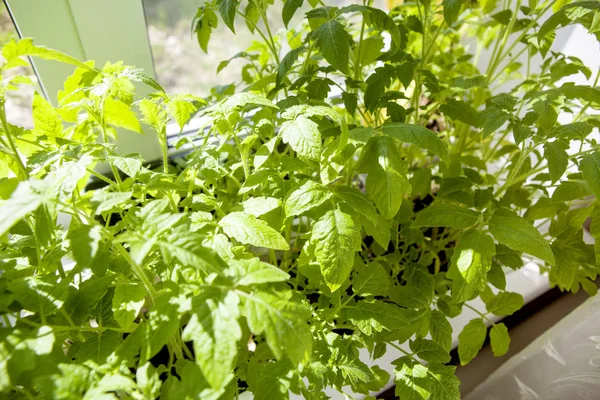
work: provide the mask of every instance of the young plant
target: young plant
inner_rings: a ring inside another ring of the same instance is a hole
[[[2,73],[33,56],[69,63],[76,67],[53,105],[38,94],[33,101],[33,130],[9,124],[4,106],[6,93],[30,82],[18,76],[2,81],[0,93],[1,146],[0,215],[0,309],[4,327],[0,329],[0,393],[15,398],[233,399],[246,390],[257,399],[289,398],[290,392],[308,399],[327,399],[332,390],[352,396],[380,391],[392,377],[376,363],[388,351],[398,352],[393,379],[401,399],[458,399],[460,395],[449,352],[453,346],[450,320],[479,296],[487,306],[459,334],[458,353],[462,365],[475,357],[489,333],[493,354],[504,355],[511,343],[506,326],[490,318],[512,314],[524,304],[521,295],[506,291],[505,271],[522,267],[525,260],[536,262],[562,290],[594,292],[600,257],[600,153],[593,135],[600,122],[590,111],[600,109],[599,71],[591,71],[579,60],[551,50],[557,28],[577,22],[598,36],[599,2],[508,1],[504,10],[492,0],[475,4],[459,0],[400,2],[387,12],[366,4],[332,8],[313,0],[298,30],[273,31],[268,17],[269,1],[216,0],[199,8],[192,26],[204,51],[220,18],[231,31],[237,17],[264,40],[238,56],[248,61],[241,74],[243,83],[215,89],[208,102],[192,95],[169,95],[146,73],[117,63],[99,67],[23,40],[4,46]],[[163,152],[162,168],[153,168],[138,156],[117,154],[114,147],[118,129],[157,133]],[[190,150],[184,161],[169,165],[166,128],[171,121],[181,128],[197,113],[213,121],[193,139],[178,141]],[[281,21],[288,26],[304,2],[286,0]],[[490,54],[485,72],[480,70],[464,39],[475,38],[476,54]],[[578,73],[594,80],[593,86],[575,85],[564,80]],[[135,81],[157,91],[146,98],[135,97]],[[584,223],[590,218],[594,246],[583,242]],[[111,167],[111,177],[95,172],[99,163]],[[534,57],[543,60],[537,72],[529,64]],[[569,116],[571,123],[558,123],[558,115]],[[92,178],[103,185],[85,185]]]

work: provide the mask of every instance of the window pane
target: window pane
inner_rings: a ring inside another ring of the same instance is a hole
[[[201,51],[196,39],[191,30],[191,24],[198,7],[203,4],[203,0],[143,0],[147,23],[149,39],[154,59],[155,69],[159,81],[170,93],[193,93],[201,96],[205,96],[210,93],[210,88],[217,85],[229,84],[235,81],[237,68],[233,64],[216,75],[216,69],[220,61],[227,59],[238,52],[247,48],[253,39],[250,35],[235,35],[231,32],[221,23],[213,32],[207,54]]]
[[[27,128],[33,128],[33,123],[31,113],[31,107],[33,95],[36,90],[40,93],[42,93],[38,83],[38,79],[31,65],[10,69],[5,74],[4,79],[17,75],[24,75],[29,77],[36,85],[21,85],[18,91],[8,91],[6,94],[6,108],[7,120],[12,124]],[[13,39],[18,39],[19,36],[9,13],[4,2],[0,3],[0,47]]]
[[[213,30],[208,49],[208,54],[202,52],[191,29],[191,24],[198,8],[205,2],[201,0],[143,0],[147,23],[149,39],[153,54],[157,78],[167,91],[174,93],[191,93],[206,97],[214,86],[236,83],[240,80],[239,76],[240,68],[245,62],[241,60],[234,60],[225,68],[217,74],[216,70],[220,62],[230,58],[239,52],[247,49],[253,41],[260,37],[251,35],[241,18],[236,18],[236,36],[219,20],[219,26]],[[274,4],[269,7],[267,16],[271,30],[276,33],[284,28],[281,18],[281,12],[284,2],[280,0],[275,0]],[[300,22],[304,13],[309,9],[307,1],[302,9],[298,10],[290,25],[290,29]],[[341,6],[356,2],[351,0],[328,0],[326,4]],[[376,5],[383,6],[383,0],[378,0]]]

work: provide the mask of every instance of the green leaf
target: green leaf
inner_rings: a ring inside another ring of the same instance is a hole
[[[590,216],[591,221],[590,228],[590,233],[595,240],[594,249],[596,265],[600,265],[600,206],[597,205],[593,210]]]
[[[89,319],[90,315],[107,293],[109,286],[115,277],[109,275],[99,278],[94,276],[80,284],[78,290],[71,293],[64,306],[74,323],[79,324]]]
[[[458,400],[461,398],[461,394],[459,390],[460,380],[455,376],[454,372],[456,367],[434,364],[429,366],[429,375],[434,379],[431,379],[432,385],[432,391],[431,400]]]
[[[491,17],[498,22],[504,25],[508,25],[511,19],[513,14],[511,10],[507,9],[494,14]]]
[[[403,400],[426,400],[431,398],[431,380],[428,376],[428,368],[418,362],[412,360],[407,357],[401,359],[394,362],[396,363],[401,360],[401,369],[395,368],[395,394]],[[402,360],[405,358],[409,360]]]
[[[397,304],[405,308],[424,309],[429,307],[431,299],[427,297],[427,293],[415,285],[408,285],[404,286],[392,286],[388,292],[388,297]]]
[[[379,263],[375,262],[372,262],[367,265],[361,265],[356,271],[352,279],[352,286],[354,293],[363,297],[372,296],[382,296],[387,294],[388,287],[390,282],[389,275]]]
[[[505,316],[510,315],[522,308],[524,304],[523,296],[517,293],[509,292],[501,292],[486,301],[486,307],[489,313],[500,316]]]
[[[141,121],[149,125],[155,129],[159,133],[163,132],[166,128],[168,117],[167,112],[163,108],[153,101],[149,99],[145,98],[138,103],[138,106],[143,117]]]
[[[359,160],[356,166],[356,171],[367,173],[366,185],[368,197],[373,200],[382,214],[387,219],[391,219],[399,210],[405,193],[410,193],[412,189],[406,175],[404,164],[402,157],[396,146],[395,140],[389,137],[383,136],[376,136],[370,138],[363,149]]]
[[[497,288],[501,290],[506,290],[506,277],[503,269],[501,265],[497,262],[493,262],[490,271],[488,271],[487,278],[488,282]]]
[[[482,127],[482,135],[484,139],[489,135],[494,132],[507,122],[509,118],[509,114],[503,111],[499,107],[495,106],[488,106],[485,110],[480,113],[479,118],[479,123],[478,125]]]
[[[459,340],[458,351],[461,365],[466,365],[478,354],[484,343],[487,333],[488,332],[482,318],[477,318],[471,320],[463,329],[459,336]]]
[[[568,165],[568,155],[565,150],[569,148],[567,143],[560,141],[554,141],[552,142],[548,142],[544,144],[544,156],[548,163],[548,169],[553,183],[559,180],[565,172]]]
[[[110,159],[117,168],[129,176],[135,178],[140,171],[142,167],[142,162],[139,158],[125,157],[111,157]]]
[[[573,122],[575,123],[566,124],[557,126],[551,130],[548,134],[549,137],[553,137],[561,139],[570,140],[578,139],[581,140],[586,137],[591,133],[593,129],[592,125],[585,122]]]
[[[162,296],[155,299],[154,307],[148,312],[146,321],[143,326],[137,328],[142,329],[144,334],[140,356],[140,361],[142,364],[154,357],[168,342],[171,337],[180,329],[181,322],[179,318],[182,311],[189,311],[189,305],[187,309],[180,310],[182,299],[176,296]]]
[[[579,169],[583,174],[584,177],[596,199],[600,199],[600,152],[597,151],[582,158]]]
[[[241,286],[246,286],[272,282],[282,282],[287,280],[290,278],[289,274],[270,264],[261,261],[257,258],[251,258],[251,259],[229,260],[229,271],[235,280],[235,284]]]
[[[225,266],[223,261],[215,254],[210,250],[203,246],[202,241],[202,236],[190,232],[188,227],[183,225],[173,228],[169,234],[165,234],[158,230],[152,238],[144,238],[141,245],[146,250],[142,250],[140,256],[135,256],[133,244],[131,250],[132,256],[138,263],[142,263],[143,259],[138,257],[145,256],[144,251],[149,251],[152,246],[148,247],[146,243],[151,245],[156,244],[166,258],[173,257],[179,260],[183,265],[203,270],[203,271],[220,273]]]
[[[453,99],[448,99],[445,104],[440,106],[440,111],[451,118],[462,122],[475,127],[479,126],[479,113],[470,105],[464,102]]]
[[[365,231],[366,235],[372,236],[376,243],[384,249],[388,248],[389,243],[391,239],[390,222],[380,215],[375,212],[373,219],[369,219],[369,217],[363,214],[358,215],[360,223]]]
[[[354,116],[357,108],[358,101],[358,97],[356,93],[343,92],[342,94],[342,98],[346,111],[352,116]]]
[[[452,296],[455,302],[462,302],[470,299],[485,286],[487,274],[492,265],[492,258],[495,253],[495,244],[493,239],[483,232],[476,230],[469,230],[459,240],[456,246],[451,259],[451,265],[448,271],[447,275],[452,281]]]
[[[165,92],[164,88],[151,76],[142,69],[128,68],[122,73],[126,76],[132,80],[139,82],[141,82],[154,89],[161,92]]]
[[[40,136],[45,135],[52,138],[57,137],[62,137],[63,133],[63,125],[59,115],[55,108],[44,98],[36,92],[34,95],[32,107],[33,107],[32,115],[36,134]]]
[[[384,328],[391,331],[406,327],[410,324],[403,309],[393,304],[387,303],[377,300],[361,300],[354,306],[348,306],[346,309],[347,318],[353,323],[366,335],[371,335],[373,331],[381,332]]]
[[[48,278],[43,278],[31,276],[11,281],[10,290],[21,305],[26,310],[39,313],[43,315],[50,315],[64,304],[67,297],[67,292],[64,284],[57,285],[55,281],[50,284]]]
[[[240,4],[239,0],[217,0],[217,4],[219,7],[219,11],[223,20],[229,29],[235,34],[235,28],[234,24],[235,16]]]
[[[195,105],[183,98],[179,97],[173,97],[168,103],[168,108],[170,113],[177,124],[182,131],[187,122],[188,123],[193,113],[196,112],[197,108]]]
[[[386,135],[407,143],[413,144],[423,149],[428,150],[439,157],[444,161],[449,162],[449,155],[448,150],[444,142],[440,139],[436,133],[424,127],[417,125],[398,123],[384,124],[380,129]]]
[[[89,268],[98,251],[99,245],[102,238],[102,227],[98,225],[79,225],[72,222],[68,235],[71,246],[71,250],[74,258],[81,267],[85,268]]]
[[[242,338],[242,331],[238,321],[239,316],[239,296],[233,292],[223,292],[215,287],[193,298],[192,303],[192,316],[182,334],[182,340],[193,341],[195,358],[205,378],[213,388],[218,390],[224,387],[233,377],[232,373],[238,350],[237,342]]]
[[[467,228],[475,224],[479,218],[479,214],[476,212],[453,204],[445,203],[434,203],[418,213],[411,226],[412,228],[431,227],[449,227],[459,229]]]
[[[511,339],[510,338],[507,327],[502,323],[498,323],[493,326],[490,331],[490,336],[491,346],[494,356],[498,357],[506,354],[509,348]]]
[[[494,213],[489,222],[489,229],[492,234],[498,241],[514,250],[521,251],[530,254],[543,260],[549,264],[554,265],[555,261],[553,253],[548,243],[539,232],[529,222],[510,211],[503,209],[497,209]]]
[[[556,258],[556,264],[550,269],[550,281],[558,286],[567,290],[571,290],[575,282],[579,269],[582,264],[593,263],[595,257],[592,252],[591,245],[589,248],[581,239],[581,233],[580,231],[577,238],[570,237],[568,241],[558,240],[553,243],[552,248]]]
[[[431,326],[430,331],[432,340],[437,343],[447,351],[450,352],[452,345],[452,327],[448,321],[446,317],[442,312],[434,309],[431,313]]]
[[[5,235],[10,228],[23,218],[34,211],[47,200],[46,193],[48,189],[44,187],[44,182],[28,180],[20,183],[14,191],[9,199],[0,203],[0,236]]]
[[[591,189],[587,182],[583,180],[570,180],[561,182],[552,195],[551,200],[553,202],[565,202],[584,198],[588,196],[592,195]]]
[[[363,42],[359,55],[358,46],[354,49],[354,59],[357,60],[360,56],[360,65],[368,65],[374,63],[381,56],[384,46],[384,42],[383,37],[379,36],[367,38],[363,38]]]
[[[118,324],[124,329],[128,330],[138,316],[145,302],[145,298],[148,294],[145,288],[141,285],[139,285],[129,282],[124,284],[120,284],[116,286],[112,302],[113,315]]]
[[[290,21],[296,12],[303,4],[303,0],[286,0],[283,7],[282,12],[282,19],[286,28],[287,28]]]
[[[373,374],[369,368],[363,363],[357,359],[347,360],[349,359],[344,359],[336,365],[340,370],[344,378],[349,382],[352,387],[355,387],[361,383],[368,383],[372,382],[376,379]]]
[[[35,220],[34,234],[39,246],[48,246],[54,234],[55,228],[55,222],[53,217],[46,206],[40,206],[34,213],[33,217]]]
[[[320,101],[324,100],[328,95],[330,91],[330,85],[332,81],[328,79],[315,78],[306,86],[306,90],[309,98]]]
[[[464,0],[443,0],[443,9],[444,19],[448,26],[452,26],[457,19],[461,9]]]
[[[451,357],[448,351],[446,350],[440,345],[431,340],[417,338],[417,339],[410,341],[410,349],[420,358],[428,362],[433,363],[446,363],[450,361]]]
[[[124,128],[137,133],[141,133],[141,127],[138,118],[128,105],[120,101],[107,98],[104,103],[103,113],[106,122],[116,127]]]
[[[313,32],[313,37],[323,56],[329,64],[343,73],[348,75],[349,53],[349,36],[343,25],[336,20],[331,20],[326,22]]]
[[[309,360],[312,350],[312,344],[313,340],[311,332],[305,321],[310,317],[311,311],[299,302],[292,300],[290,292],[281,292],[277,295],[266,292],[254,292],[250,294],[237,292],[245,298],[245,309],[249,327],[253,334],[257,335],[264,334],[270,349],[277,359],[282,359],[284,350],[294,363],[305,363]]]
[[[259,106],[277,109],[278,107],[265,97],[255,93],[249,92],[242,92],[227,97],[219,103],[211,107],[206,111],[210,114],[229,116],[235,111],[247,106]],[[225,0],[228,1],[232,0]]]
[[[285,201],[284,207],[286,216],[290,217],[293,216],[298,216],[308,211],[321,205],[331,197],[331,192],[324,186],[312,180],[308,180],[307,182],[292,192]]]
[[[360,232],[351,216],[339,210],[333,210],[328,212],[313,225],[311,237],[311,242],[314,246],[315,257],[320,266],[321,271],[327,285],[332,292],[336,291],[345,281],[351,273],[354,262],[355,253],[360,250]]]
[[[91,201],[92,205],[96,207],[95,214],[98,215],[102,214],[103,212],[112,211],[120,205],[127,202],[131,199],[133,193],[131,191],[125,192],[116,192],[96,191],[92,196]]]
[[[195,17],[195,23],[196,25],[194,30],[196,33],[197,39],[200,46],[205,53],[208,53],[208,45],[212,32],[212,30],[218,26],[218,19],[214,10],[210,5],[206,5],[203,7],[199,7],[197,13]]]
[[[533,130],[528,127],[523,125],[520,123],[515,123],[513,126],[513,134],[515,141],[515,142],[518,146],[521,143],[526,139],[530,137],[534,134]]]
[[[300,46],[300,47],[290,50],[285,56],[280,63],[277,70],[276,83],[277,87],[281,85],[288,72],[289,72],[293,65],[297,60],[300,54],[305,50],[305,46]],[[284,6],[284,11],[285,13],[285,8],[289,3],[293,3],[298,0],[288,0]],[[299,0],[300,4],[304,0]]]
[[[373,205],[369,202],[364,194],[359,190],[355,188],[343,185],[338,185],[334,187],[334,195],[342,200],[347,205],[351,207],[354,211],[363,215],[374,222],[378,220],[378,215]]]
[[[108,330],[101,332],[91,332],[83,334],[85,341],[76,341],[69,347],[68,354],[76,363],[83,363],[89,360],[93,361],[98,364],[105,364],[108,356],[109,356],[122,340],[122,336],[119,332]]]
[[[28,56],[32,56],[44,59],[57,61],[70,64],[89,70],[93,70],[95,69],[77,59],[59,51],[42,46],[37,46],[33,44],[33,39],[29,38],[25,38],[18,41],[13,40],[6,44],[2,48],[2,55],[8,63],[13,62],[16,57]]]
[[[318,124],[311,120],[302,116],[298,116],[295,120],[289,121],[285,121],[281,126],[280,134],[284,142],[289,144],[298,155],[315,161],[319,161],[322,149],[321,136],[318,128]]]
[[[488,101],[504,110],[511,112],[513,111],[517,103],[517,99],[511,95],[506,93],[501,93],[492,97]]]
[[[252,197],[242,203],[242,206],[245,212],[254,216],[259,217],[281,207],[281,200],[277,198],[271,197]]]
[[[224,217],[219,223],[221,227],[226,234],[242,243],[260,247],[264,247],[277,250],[289,250],[289,246],[281,234],[267,224],[267,222],[260,220],[253,216],[242,212],[232,212]]]

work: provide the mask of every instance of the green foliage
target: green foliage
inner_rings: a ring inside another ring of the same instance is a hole
[[[269,25],[271,1],[216,0],[206,2],[190,20],[201,50],[206,51],[214,29],[246,29],[263,39],[232,58],[244,62],[238,83],[214,89],[208,101],[193,95],[168,95],[154,79],[139,70],[110,62],[101,68],[23,39],[4,46],[0,95],[0,315],[0,394],[12,398],[235,399],[244,390],[258,399],[287,399],[291,393],[310,399],[325,399],[325,389],[366,394],[382,390],[391,377],[375,363],[393,345],[404,355],[393,362],[396,393],[403,399],[456,399],[460,396],[453,366],[448,365],[453,344],[451,319],[462,313],[472,299],[480,298],[486,306],[458,333],[458,353],[462,365],[474,359],[488,337],[494,355],[505,355],[511,342],[507,327],[495,318],[510,315],[523,307],[523,296],[507,291],[505,273],[532,261],[561,289],[595,294],[600,254],[600,154],[597,149],[598,119],[590,112],[600,109],[599,77],[579,60],[549,50],[558,28],[577,23],[598,37],[598,2],[530,1],[527,6],[496,9],[497,2],[406,1],[386,12],[366,4],[331,8],[319,1],[285,0],[281,17],[287,32],[274,32]],[[25,129],[7,122],[6,95],[31,82],[9,73],[29,56],[66,63],[75,69],[55,99],[36,94],[32,105],[33,129]],[[117,154],[115,143],[122,129],[157,136],[163,152],[163,166],[156,167],[134,154]],[[182,137],[175,146],[190,148],[184,159],[168,164],[167,133],[182,129],[198,114],[208,121],[206,128]],[[542,60],[539,71],[519,65],[520,54]],[[489,49],[485,72],[478,69],[472,56]],[[589,86],[563,82],[577,74],[595,81]],[[157,91],[141,99],[135,95],[136,82]],[[587,218],[595,245],[583,240]],[[110,168],[112,176],[96,173],[98,164]],[[464,37],[477,46],[471,55],[464,46]]]

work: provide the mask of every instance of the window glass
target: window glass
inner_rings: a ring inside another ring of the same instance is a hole
[[[7,120],[12,124],[27,128],[33,128],[33,123],[31,113],[31,107],[34,91],[42,92],[39,85],[37,77],[31,65],[11,69],[5,73],[4,79],[17,75],[26,75],[36,84],[32,85],[24,85],[17,91],[8,91],[6,94],[6,108]],[[13,39],[18,39],[19,36],[9,13],[4,2],[0,3],[0,47]]]
[[[157,78],[167,91],[174,93],[191,93],[201,96],[207,96],[210,92],[210,88],[220,85],[227,85],[239,81],[239,71],[244,62],[240,60],[234,60],[217,74],[216,70],[220,62],[230,58],[239,52],[247,49],[255,38],[244,25],[243,18],[236,18],[236,36],[219,19],[219,26],[213,30],[206,55],[201,49],[191,29],[191,25],[198,7],[203,4],[204,0],[143,0],[147,23],[149,40],[151,45]],[[280,0],[275,0],[273,5],[269,7],[267,16],[271,30],[275,33],[285,29],[281,20],[281,13],[284,2]],[[300,22],[305,11],[310,8],[305,0],[303,7],[297,11],[289,27],[292,28]],[[327,0],[326,4],[342,6],[353,3],[353,0]],[[378,0],[378,5],[384,2]]]

